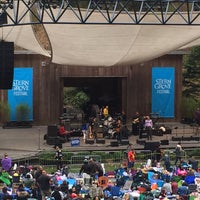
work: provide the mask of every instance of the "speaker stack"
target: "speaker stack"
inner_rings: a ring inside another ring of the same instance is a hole
[[[48,145],[55,145],[59,146],[61,142],[58,136],[58,129],[56,125],[48,125],[47,130],[47,134],[46,141]]]
[[[98,131],[100,132],[97,132],[96,137],[96,143],[99,144],[105,144],[105,142],[104,135],[102,131]]]
[[[14,43],[12,42],[7,42],[1,41],[0,44],[0,89],[12,89],[13,83],[14,65]]]
[[[149,150],[153,151],[157,149],[159,147],[160,143],[161,142],[145,142],[144,149],[145,150]]]
[[[48,125],[47,130],[47,135],[50,137],[57,137],[58,135],[58,129],[56,125]]]

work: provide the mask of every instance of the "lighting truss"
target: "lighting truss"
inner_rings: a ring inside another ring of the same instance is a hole
[[[8,26],[32,24],[102,24],[141,25],[200,25],[200,0],[0,0],[0,26]],[[29,20],[23,20],[28,16]]]

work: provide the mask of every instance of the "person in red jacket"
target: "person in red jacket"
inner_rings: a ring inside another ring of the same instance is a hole
[[[71,132],[66,130],[64,124],[61,124],[59,127],[59,136],[64,138],[67,140],[65,141],[70,141],[70,134]]]

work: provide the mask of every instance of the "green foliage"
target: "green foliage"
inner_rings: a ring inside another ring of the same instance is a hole
[[[187,154],[189,157],[197,156],[200,156],[200,149],[195,149],[191,151],[188,151]]]
[[[194,113],[196,109],[198,106],[198,102],[192,97],[183,97],[182,100],[181,110],[181,114],[184,119],[184,117],[186,118],[190,118],[190,119],[194,118]]]
[[[54,159],[55,154],[56,153],[52,151],[50,152],[44,152],[39,155],[39,159],[44,160],[50,160]],[[74,154],[70,152],[62,151],[63,155],[63,160],[70,160],[71,158]]]
[[[10,108],[7,102],[0,102],[0,118],[2,122],[6,122],[10,120]]]
[[[29,104],[22,103],[17,106],[16,107],[16,117],[17,121],[28,121],[29,119],[30,109],[28,105]]]
[[[95,154],[100,156],[102,161],[105,162],[110,162],[108,161],[112,160],[112,162],[120,162],[121,160],[124,156],[124,152],[122,151],[118,152],[118,151],[114,152],[93,152],[93,155],[95,155]]]
[[[80,109],[84,109],[84,108],[90,100],[89,96],[83,91],[79,88],[65,88],[64,91],[64,99],[63,101],[65,105],[71,105],[76,108]]]
[[[183,96],[187,97],[191,97],[195,99],[196,100],[200,99],[200,86],[199,88],[200,81],[199,76],[200,78],[200,48],[199,46],[197,47],[193,47],[191,50],[190,54],[185,56],[184,58],[183,77]]]

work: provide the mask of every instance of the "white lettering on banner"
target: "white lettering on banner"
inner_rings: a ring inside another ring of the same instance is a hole
[[[13,87],[14,95],[17,96],[28,96],[28,92],[27,92],[29,89],[29,81],[25,80],[14,80],[13,83]]]
[[[26,92],[14,92],[14,95],[17,96],[28,96],[28,93]]]
[[[167,79],[156,79],[155,82],[154,86],[155,90],[157,90],[156,92],[159,94],[168,94],[170,93],[171,85],[171,80]]]

